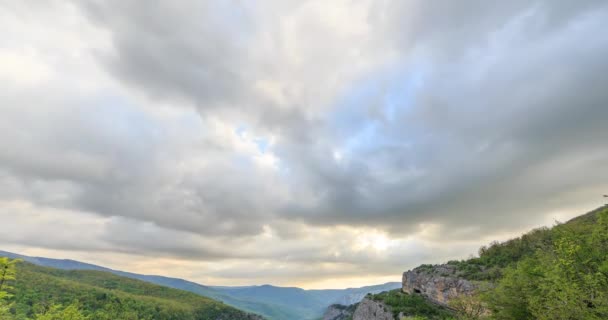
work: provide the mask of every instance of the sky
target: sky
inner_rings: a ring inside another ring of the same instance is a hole
[[[437,263],[474,256],[481,245],[514,237],[527,230],[563,221],[604,204],[601,195],[608,193],[608,63],[608,1],[533,0],[493,1],[360,0],[308,1],[271,0],[239,1],[50,0],[44,1],[0,1],[0,212],[0,250],[57,258],[70,258],[132,272],[180,277],[208,285],[237,285],[270,284],[311,288],[343,288],[401,280],[401,273],[422,263]]]

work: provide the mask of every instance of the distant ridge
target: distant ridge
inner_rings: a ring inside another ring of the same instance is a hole
[[[228,305],[250,312],[259,314],[271,320],[307,320],[318,319],[326,308],[333,303],[348,304],[358,303],[367,293],[377,293],[401,287],[401,282],[391,282],[379,285],[358,288],[315,290],[306,290],[295,287],[279,287],[270,285],[248,286],[207,286],[179,278],[175,278],[156,275],[146,275],[116,270],[92,264],[69,259],[57,259],[28,256],[0,250],[0,256],[5,256],[13,259],[18,258],[36,265],[66,270],[88,270],[103,271],[128,278],[140,280],[159,285],[191,292],[221,301]]]
[[[86,315],[87,319],[154,319],[161,320],[184,319],[262,320],[261,316],[239,310],[219,301],[190,292],[150,283],[146,281],[119,276],[106,271],[94,270],[65,270],[37,265],[23,260],[15,265],[15,277],[11,279],[10,308],[3,306],[2,319],[30,319],[30,315],[40,312],[54,312],[61,309],[60,305],[72,304],[73,310],[61,315],[55,314],[44,319],[84,319],[75,313]]]

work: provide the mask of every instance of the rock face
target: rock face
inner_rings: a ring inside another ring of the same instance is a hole
[[[353,314],[352,320],[394,320],[393,314],[391,308],[380,302],[374,301],[368,298],[364,298],[359,304]]]
[[[403,273],[402,284],[402,291],[411,294],[419,294],[423,295],[431,301],[441,305],[447,306],[449,300],[455,297],[465,295],[469,295],[473,294],[476,288],[475,284],[467,280],[457,277],[457,271],[454,265],[437,265],[433,266],[425,265]]]
[[[346,306],[337,304],[332,304],[334,305],[329,306],[323,316],[321,320],[344,320],[349,319],[352,315],[356,307],[355,305],[350,306]]]

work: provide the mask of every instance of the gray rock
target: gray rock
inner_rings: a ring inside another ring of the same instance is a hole
[[[364,298],[359,304],[356,309],[353,315],[353,320],[395,320],[391,308],[381,302],[375,301],[368,298]]]
[[[336,304],[332,304],[334,305],[329,306],[323,316],[321,320],[344,320],[348,319],[352,316],[354,309],[355,311],[356,306],[347,306]]]
[[[456,267],[452,265],[440,265],[430,266],[426,265],[403,273],[402,284],[402,291],[411,294],[421,294],[431,301],[440,305],[447,306],[450,299],[460,296],[473,294],[477,288],[473,282],[458,277]]]

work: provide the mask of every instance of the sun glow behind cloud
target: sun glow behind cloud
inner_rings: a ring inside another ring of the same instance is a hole
[[[565,219],[601,204],[596,196],[608,189],[608,155],[603,145],[608,138],[605,78],[608,62],[608,39],[596,36],[606,28],[608,13],[605,1],[578,3],[513,1],[489,4],[470,1],[438,4],[426,1],[274,1],[244,2],[204,1],[164,2],[152,7],[144,1],[93,1],[7,2],[0,4],[0,28],[5,31],[0,46],[0,131],[0,217],[11,229],[0,234],[0,243],[23,253],[84,260],[134,272],[167,274],[213,285],[278,284],[311,287],[344,287],[399,280],[401,272],[418,264],[466,257],[488,241],[508,238],[527,229]]]
[[[387,235],[380,232],[375,231],[368,233],[361,232],[357,237],[355,245],[353,249],[362,251],[372,249],[378,252],[382,252],[397,244],[396,241],[389,239]]]

